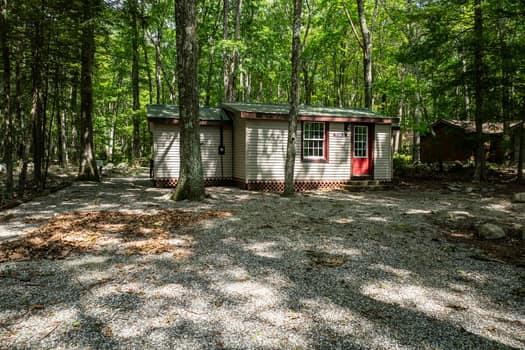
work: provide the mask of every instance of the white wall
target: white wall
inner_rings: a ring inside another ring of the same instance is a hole
[[[226,152],[222,158],[218,153],[218,148],[220,144],[220,134],[218,126],[201,126],[201,131],[200,135],[204,177],[207,178],[232,178],[232,132],[231,128],[224,128],[224,136],[223,140]],[[180,138],[179,127],[174,125],[153,125],[152,130],[154,145],[154,165],[155,163],[154,176],[155,179],[164,178],[178,178],[180,169]],[[223,171],[221,174],[221,157],[223,160]]]
[[[392,179],[392,163],[391,140],[391,125],[382,125],[376,124],[375,127],[374,160],[374,179],[379,180],[386,180],[388,181]]]
[[[248,120],[246,131],[247,148],[246,171],[248,180],[284,180],[288,122],[283,121],[258,121]],[[344,123],[329,123],[329,161],[325,163],[315,163],[301,162],[301,126],[299,122],[296,145],[297,153],[295,167],[295,180],[349,180],[351,171],[351,166],[349,161],[350,133],[344,137]]]

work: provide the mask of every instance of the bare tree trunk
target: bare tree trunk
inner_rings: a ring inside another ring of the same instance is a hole
[[[506,39],[506,28],[505,20],[501,18],[499,25],[500,55],[502,80],[501,81],[501,100],[503,123],[504,126],[503,131],[503,138],[504,162],[508,165],[510,165],[512,148],[511,139],[511,133],[510,126],[512,117],[511,116],[511,108],[512,110],[510,94],[512,71],[510,65],[510,60],[512,59],[509,55]]]
[[[156,88],[156,103],[159,104],[161,103],[162,87],[161,66],[162,66],[161,61],[161,51],[160,53],[161,47],[162,33],[160,28],[158,28],[157,31],[157,36],[156,40],[157,40],[155,47],[155,66]]]
[[[293,32],[291,63],[292,67],[290,99],[290,106],[288,132],[287,149],[285,168],[285,182],[283,196],[293,196],[295,191],[294,180],[294,169],[296,153],[297,122],[299,110],[299,76],[301,48],[301,26],[302,0],[294,0],[294,9]]]
[[[32,108],[31,112],[32,120],[33,137],[32,145],[33,151],[34,177],[35,183],[40,190],[44,186],[42,172],[44,144],[43,143],[43,130],[44,108],[42,69],[42,51],[44,39],[43,36],[41,19],[36,19],[33,25],[33,32],[31,33],[32,41]]]
[[[362,40],[363,61],[364,73],[364,88],[365,104],[365,108],[369,109],[373,109],[373,88],[372,57],[372,35],[368,27],[367,23],[365,10],[364,5],[364,0],[356,0],[357,4]]]
[[[525,97],[523,103],[522,119],[519,132],[519,143],[517,171],[517,182],[520,183],[523,181],[523,167],[525,160]]]
[[[146,27],[146,22],[142,20],[142,44],[144,56],[144,63],[146,67],[147,74],[148,80],[149,104],[153,104],[153,81],[151,69],[149,62],[148,52],[147,48],[146,33],[147,28]],[[142,13],[141,16],[145,16]]]
[[[481,0],[474,0],[474,34],[475,38],[474,57],[474,67],[475,97],[476,101],[475,106],[475,121],[477,138],[476,157],[476,164],[474,176],[474,180],[481,181],[485,179],[485,158],[483,132],[482,130],[484,120],[483,116],[484,110],[484,78],[483,55],[483,21],[481,5]]]
[[[199,110],[198,71],[198,53],[197,30],[196,1],[190,0],[177,0],[176,5],[176,21],[177,69],[179,92],[180,135],[181,161],[180,173],[176,189],[172,196],[174,200],[188,199],[193,200],[202,200],[205,195],[200,143]]]
[[[212,91],[212,80],[214,61],[214,54],[215,50],[212,46],[210,53],[208,64],[208,68],[206,86],[206,92],[205,105],[210,107],[210,103]]]
[[[3,67],[3,79],[2,83],[3,91],[2,99],[3,109],[3,114],[5,125],[5,130],[6,136],[4,141],[5,145],[5,152],[4,159],[6,163],[6,171],[5,190],[4,194],[6,198],[11,198],[13,193],[13,165],[14,143],[14,129],[11,105],[11,70],[10,51],[8,35],[9,29],[8,9],[7,8],[8,4],[7,0],[0,0],[0,41],[2,49]]]
[[[240,62],[240,57],[239,50],[237,47],[233,50],[232,57],[232,64],[229,81],[231,90],[229,96],[232,102],[237,100],[236,92],[236,88],[237,76],[239,68]],[[241,24],[242,4],[242,0],[237,0],[236,4],[235,15],[235,32],[234,37],[237,43],[237,45],[241,38]]]
[[[78,180],[90,180],[99,181],[100,179],[97,167],[94,153],[93,132],[93,96],[92,85],[94,61],[95,43],[95,10],[98,6],[100,0],[84,0],[83,7],[83,19],[85,24],[82,30],[81,70],[81,151],[80,164],[78,176]]]
[[[56,112],[57,122],[57,153],[59,165],[63,169],[66,165],[67,152],[66,147],[65,124],[65,113],[63,113],[64,109],[60,107],[62,99],[62,94],[61,89],[56,91],[57,95],[57,108]]]
[[[129,0],[128,2],[130,13],[131,28],[132,32],[131,36],[132,52],[132,120],[133,130],[132,153],[133,160],[140,158],[140,149],[141,145],[140,138],[140,102],[139,79],[139,54],[138,50],[139,42],[139,36],[137,24],[138,18],[137,0]]]
[[[231,49],[224,49],[223,54],[223,77],[224,101],[229,102],[234,102],[233,93],[233,82],[231,81],[232,77],[233,62],[233,58],[231,53]],[[229,0],[223,0],[223,41],[227,41],[230,40],[229,29],[229,19],[230,5]]]
[[[20,66],[20,62],[16,60],[15,72],[16,82],[15,86],[16,104],[16,118],[19,124],[20,128],[20,134],[19,145],[21,152],[22,167],[21,168],[18,181],[18,192],[21,196],[24,193],[26,184],[27,175],[28,155],[30,151],[30,142],[26,142],[29,135],[28,128],[26,124],[24,116],[22,112],[22,76]]]

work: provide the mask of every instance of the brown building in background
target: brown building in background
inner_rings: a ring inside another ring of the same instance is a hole
[[[437,162],[464,161],[474,160],[474,156],[477,142],[475,124],[473,121],[464,121],[440,119],[431,125],[431,129],[429,133],[421,137],[421,142],[420,146],[421,154],[421,161],[426,163]],[[504,162],[504,152],[502,144],[503,138],[503,123],[498,123],[488,122],[483,124],[483,134],[485,142],[486,159],[491,162],[500,163]],[[517,125],[514,122],[512,126]]]

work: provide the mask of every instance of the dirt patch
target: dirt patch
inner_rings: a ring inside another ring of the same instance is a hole
[[[499,240],[481,240],[476,234],[474,230],[457,230],[445,233],[445,237],[449,242],[466,244],[477,248],[484,252],[487,255],[473,255],[472,258],[479,260],[483,260],[506,263],[521,267],[525,267],[525,242],[514,237],[509,237]]]
[[[313,267],[338,267],[342,266],[346,262],[346,258],[342,255],[331,254],[329,253],[311,250],[306,250],[305,252],[307,256],[308,256],[310,260],[309,265]]]
[[[42,258],[51,259],[62,259],[71,254],[88,253],[95,253],[109,250],[117,254],[158,254],[166,252],[173,252],[178,258],[190,255],[190,249],[193,244],[191,235],[174,235],[176,230],[193,226],[205,220],[231,216],[231,212],[219,211],[204,211],[197,213],[178,210],[163,210],[153,214],[134,214],[118,212],[104,211],[82,213],[76,212],[58,216],[21,238],[0,244],[0,262],[13,261],[19,261]]]

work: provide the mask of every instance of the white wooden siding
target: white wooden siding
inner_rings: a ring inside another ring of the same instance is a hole
[[[239,118],[235,118],[233,126],[234,130],[233,140],[234,144],[233,149],[233,176],[238,179],[246,180],[246,168],[245,164],[246,152],[246,130],[245,132],[246,122]]]
[[[179,127],[172,125],[154,125],[152,128],[154,151],[154,179],[163,178],[178,178],[180,169],[180,152],[179,154],[180,146]]]
[[[391,125],[382,125],[376,124],[375,127],[374,160],[374,179],[379,180],[385,180],[390,181],[392,177],[392,164],[391,141]]]
[[[154,145],[154,178],[178,178],[180,169],[180,134],[178,126],[170,125],[153,125],[152,130]],[[224,128],[224,138],[225,154],[223,157],[223,174],[221,171],[221,157],[218,153],[218,149],[220,142],[219,126],[201,126],[201,131],[200,135],[204,177],[207,178],[232,178],[232,133],[231,129]]]
[[[283,180],[285,165],[288,123],[283,121],[250,121],[246,122],[246,140],[247,144],[246,171],[248,180]],[[350,179],[350,134],[344,135],[344,123],[329,123],[329,161],[325,163],[301,162],[301,126],[299,122],[296,145],[297,153],[295,167],[295,180],[346,180]]]
[[[203,166],[204,178],[232,178],[232,132],[231,128],[223,128],[223,142],[225,149],[224,157],[219,155],[218,150],[220,143],[220,127],[216,126],[201,126],[200,141],[201,139],[201,151]],[[221,166],[221,157],[222,159],[222,169]]]

